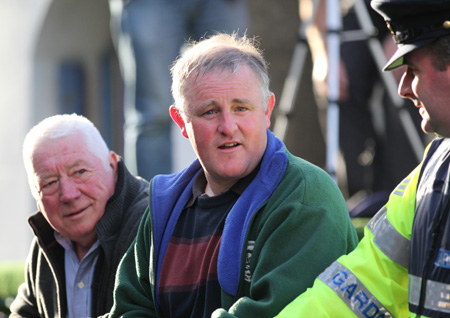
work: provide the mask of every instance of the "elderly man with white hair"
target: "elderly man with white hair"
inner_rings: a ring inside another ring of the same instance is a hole
[[[140,220],[148,204],[148,182],[131,174],[117,154],[109,150],[104,140],[94,125],[85,117],[74,114],[52,116],[44,120],[30,130],[25,139],[23,147],[23,156],[31,190],[39,211],[28,219],[35,236],[27,261],[25,283],[20,286],[17,297],[11,306],[11,317],[67,317],[76,318],[97,316],[109,311],[113,303],[112,294],[114,283],[114,276],[120,259],[135,237]]]

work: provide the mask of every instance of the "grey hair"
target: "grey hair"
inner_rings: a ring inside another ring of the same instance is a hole
[[[32,193],[36,199],[38,195],[37,190],[34,184],[33,173],[33,156],[36,149],[40,143],[46,140],[53,139],[53,140],[72,135],[79,132],[84,136],[84,140],[90,152],[102,161],[106,170],[109,165],[109,149],[99,131],[90,120],[83,116],[75,114],[63,114],[49,117],[43,120],[33,127],[27,134],[24,140],[22,152],[24,163],[28,178],[29,185]]]
[[[256,38],[250,38],[245,35],[240,36],[236,33],[231,34],[219,33],[198,42],[191,42],[190,45],[174,63],[171,69],[172,79],[172,93],[175,103],[175,108],[183,113],[185,106],[185,95],[188,81],[192,78],[196,78],[203,75],[208,72],[220,70],[230,70],[233,75],[241,66],[246,65],[250,67],[254,72],[260,83],[262,96],[265,108],[270,97],[269,80],[267,63],[264,59]]]

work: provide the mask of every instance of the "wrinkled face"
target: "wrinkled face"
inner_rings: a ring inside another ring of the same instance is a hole
[[[432,64],[432,60],[425,48],[420,48],[406,55],[406,68],[399,86],[399,95],[405,98],[411,99],[416,107],[419,108],[419,112],[422,118],[421,129],[427,133],[436,133],[445,137],[450,137],[450,69],[447,65],[446,71],[442,71],[436,70]]]
[[[78,135],[72,135],[53,140],[47,140],[37,147],[32,159],[34,183],[39,192],[39,198],[37,202],[38,208],[55,230],[77,243],[84,244],[90,244],[96,241],[96,233],[95,226],[99,219],[103,216],[108,199],[113,195],[115,187],[115,175],[117,167],[117,156],[110,151],[108,170],[104,166],[103,162],[89,151],[82,136]]]
[[[248,66],[244,66],[230,76],[228,71],[212,71],[190,82],[190,87],[186,93],[186,99],[185,114],[181,115],[172,106],[171,111],[172,117],[182,130],[183,135],[189,139],[204,169],[209,186],[216,195],[227,190],[239,179],[251,173],[261,160],[266,148],[267,140],[266,130],[270,127],[270,118],[274,103],[273,93],[265,106],[263,101],[259,81],[253,72]],[[267,110],[263,109],[267,106]]]

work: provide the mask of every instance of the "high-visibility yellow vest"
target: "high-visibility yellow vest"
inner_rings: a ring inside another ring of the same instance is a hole
[[[279,313],[278,318],[311,317],[315,318],[328,317],[353,317],[364,318],[401,317],[410,317],[408,306],[408,268],[411,234],[415,212],[417,184],[422,164],[415,168],[392,192],[387,203],[372,219],[364,229],[364,237],[354,251],[347,255],[342,256],[328,267],[315,281],[313,287],[298,297]]]

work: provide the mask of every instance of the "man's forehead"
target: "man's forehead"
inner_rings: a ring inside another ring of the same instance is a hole
[[[408,66],[417,67],[424,63],[423,62],[423,61],[431,58],[429,54],[428,53],[427,47],[423,47],[415,50],[409,53],[404,56],[404,63]]]

